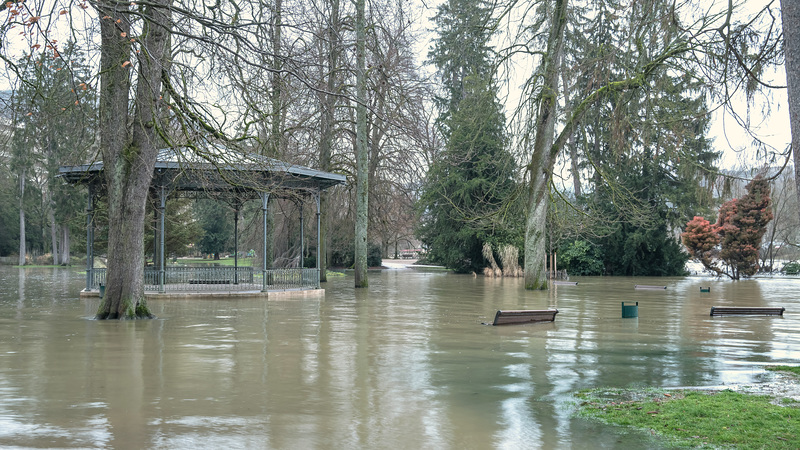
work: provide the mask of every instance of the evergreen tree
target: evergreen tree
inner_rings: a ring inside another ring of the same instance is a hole
[[[481,252],[485,242],[497,248],[507,244],[519,245],[505,216],[498,213],[503,205],[512,195],[515,186],[513,179],[516,164],[507,149],[508,140],[505,131],[505,117],[497,98],[497,88],[494,82],[495,70],[491,63],[492,50],[488,44],[491,33],[486,25],[491,17],[491,8],[487,3],[462,0],[451,0],[439,7],[435,20],[439,35],[429,55],[431,61],[436,65],[444,93],[436,99],[440,111],[438,124],[445,139],[444,148],[430,167],[417,205],[422,218],[417,233],[428,247],[430,260],[460,271],[479,271],[485,266]]]
[[[24,175],[19,186],[30,198],[34,192],[39,202],[31,202],[40,213],[40,230],[32,235],[22,232],[28,241],[36,240],[39,251],[47,251],[45,229],[49,228],[50,248],[54,264],[69,264],[71,234],[82,236],[85,224],[82,212],[85,202],[85,194],[71,186],[67,186],[57,178],[59,165],[83,163],[95,143],[96,92],[88,84],[89,72],[84,55],[71,40],[61,49],[59,58],[53,58],[52,50],[27,55],[18,62],[24,79],[12,99],[12,108],[19,121],[13,132],[14,149],[12,163],[19,176]],[[24,228],[30,230],[32,215],[21,215],[25,222]]]
[[[429,59],[437,69],[437,75],[444,92],[435,98],[440,113],[438,122],[447,135],[447,120],[458,107],[465,94],[465,82],[467,77],[472,76],[488,81],[494,77],[496,71],[491,61],[492,48],[487,44],[492,35],[487,25],[492,13],[490,5],[482,1],[468,0],[450,0],[439,6],[437,13],[433,20],[436,24],[436,30],[439,36],[429,54]]]
[[[484,267],[482,248],[484,243],[489,243],[495,248],[508,243],[519,244],[519,236],[515,237],[512,227],[497,212],[513,193],[514,160],[506,149],[506,138],[503,132],[505,119],[496,100],[494,89],[488,88],[479,77],[465,79],[465,95],[458,107],[446,121],[450,134],[445,149],[429,170],[419,204],[422,209],[422,220],[419,230],[420,237],[429,248],[429,259],[460,271],[478,271]]]
[[[754,275],[759,270],[758,253],[761,246],[761,241],[772,218],[770,191],[768,182],[759,174],[746,186],[747,192],[743,197],[725,202],[720,208],[717,222],[713,225],[701,217],[696,217],[688,223],[682,236],[684,244],[692,255],[700,260],[706,268],[720,275],[725,275],[735,280]],[[719,242],[719,249],[715,247]]]
[[[195,202],[194,209],[195,216],[203,231],[197,243],[200,250],[204,253],[213,254],[215,260],[220,259],[220,253],[231,250],[230,243],[233,237],[233,213],[219,202],[212,199],[202,199]]]
[[[190,250],[190,245],[199,243],[204,235],[204,231],[197,217],[201,210],[215,215],[217,210],[225,212],[226,208],[220,208],[220,204],[215,204],[212,208],[209,204],[206,208],[200,206],[194,210],[190,199],[183,198],[171,199],[165,211],[165,257],[172,255],[179,256],[187,255]],[[151,231],[145,236],[145,249],[155,249],[154,239],[158,225],[152,222],[156,216],[155,209],[157,199],[153,199],[148,212],[148,223],[153,223]],[[220,220],[233,221],[228,217],[224,217]],[[217,227],[218,225],[208,223],[208,227]],[[197,203],[209,201],[204,199]]]
[[[727,269],[727,274],[733,279],[738,279],[742,276],[753,276],[758,270],[758,252],[761,246],[761,241],[766,231],[766,227],[773,217],[771,206],[770,189],[766,180],[760,175],[746,185],[747,193],[743,197],[726,202],[720,209],[720,213],[715,228],[720,238],[721,251],[719,257]]]

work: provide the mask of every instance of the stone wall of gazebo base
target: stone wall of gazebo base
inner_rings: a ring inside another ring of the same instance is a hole
[[[293,290],[277,290],[264,292],[258,291],[213,291],[203,292],[199,291],[191,292],[168,292],[164,293],[152,292],[146,292],[145,297],[148,301],[153,300],[186,300],[202,298],[219,299],[245,299],[249,298],[260,299],[278,299],[323,298],[325,294],[325,289],[295,289]],[[99,298],[99,291],[80,291],[80,299]]]

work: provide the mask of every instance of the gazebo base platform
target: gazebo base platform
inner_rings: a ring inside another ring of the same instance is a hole
[[[173,300],[186,299],[209,298],[217,299],[252,298],[279,299],[306,298],[320,298],[324,297],[325,289],[299,289],[292,289],[272,290],[264,292],[258,290],[246,291],[188,291],[166,292],[162,293],[158,292],[145,292],[145,298],[148,300]],[[99,290],[80,291],[80,298],[95,298],[99,297]]]

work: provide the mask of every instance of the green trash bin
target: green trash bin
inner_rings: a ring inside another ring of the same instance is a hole
[[[622,302],[622,318],[638,318],[638,301],[633,305],[625,305],[625,302]]]
[[[99,298],[102,299],[104,298],[105,289],[105,285],[101,283],[100,285],[99,283]]]

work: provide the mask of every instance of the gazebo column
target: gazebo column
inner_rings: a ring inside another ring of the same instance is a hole
[[[89,291],[93,288],[94,268],[93,260],[94,258],[93,252],[94,230],[93,221],[94,223],[94,199],[93,184],[89,183],[87,186],[88,191],[87,210],[87,243],[86,247],[87,251],[86,272],[86,286],[85,291]]]
[[[162,184],[159,191],[159,205],[158,209],[159,215],[159,228],[158,232],[159,238],[159,252],[158,256],[159,260],[158,264],[159,272],[159,292],[164,293],[165,291],[165,217],[166,195],[166,190]]]
[[[234,205],[234,284],[238,286],[238,234],[239,210],[240,206],[238,202]]]
[[[158,269],[159,236],[158,238],[159,231],[159,227],[157,207],[154,208],[154,212],[152,224],[153,230],[152,258],[152,262],[154,270]],[[151,190],[150,195],[150,199],[155,207],[156,195],[155,190]]]
[[[299,204],[300,208],[300,257],[299,265],[302,270],[304,267],[304,248],[305,250],[304,243],[304,204],[302,199]]]
[[[316,288],[320,288],[321,266],[321,258],[324,257],[320,254],[321,246],[321,221],[320,198],[320,190],[319,187],[315,193],[316,213],[316,232],[317,236],[316,241],[316,267],[317,271],[316,284]]]
[[[262,292],[267,292],[267,263],[267,238],[268,234],[267,230],[268,216],[268,205],[269,193],[265,192],[261,192],[260,195],[262,202],[262,217],[263,227],[262,250]]]

